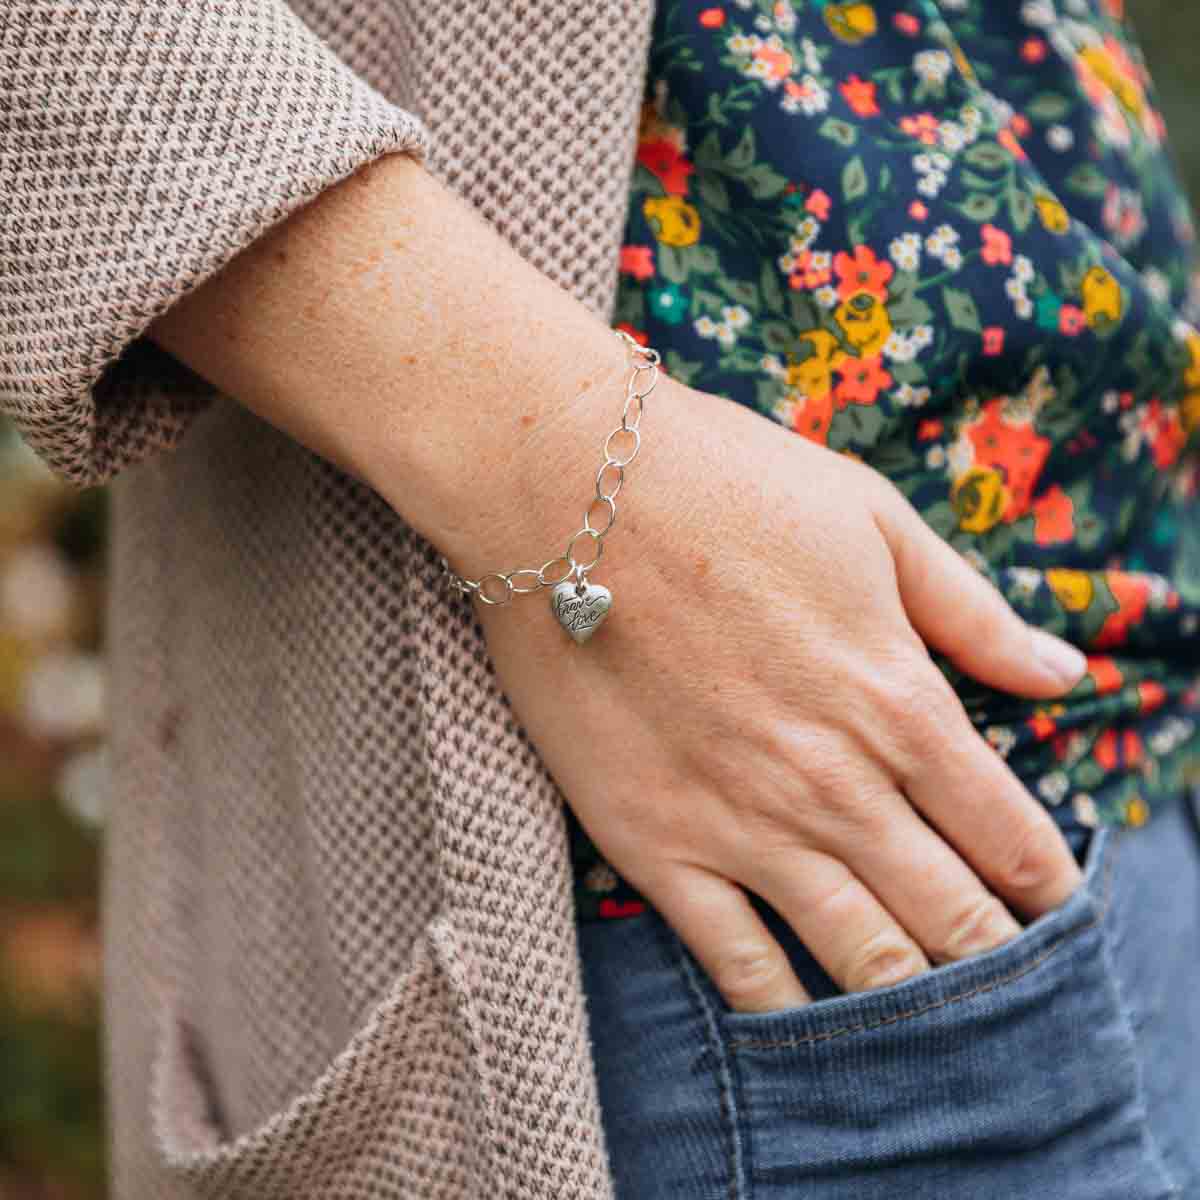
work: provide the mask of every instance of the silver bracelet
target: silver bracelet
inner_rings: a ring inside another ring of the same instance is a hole
[[[625,470],[640,450],[640,426],[644,400],[657,384],[660,355],[655,349],[644,347],[622,329],[612,331],[626,343],[633,359],[619,425],[610,432],[603,445],[604,460],[595,477],[595,496],[585,511],[583,525],[568,540],[564,554],[547,561],[539,569],[523,568],[504,573],[491,572],[471,581],[455,573],[444,556],[440,556],[441,568],[450,585],[460,593],[475,597],[487,605],[509,604],[514,595],[527,594],[551,587],[551,612],[576,643],[583,644],[598,628],[611,609],[612,599],[609,589],[589,581],[587,574],[601,558],[604,538],[616,521],[615,499],[623,484]],[[592,538],[594,556],[584,564],[574,557],[575,544],[584,536]],[[613,441],[622,434],[632,436],[632,449],[623,457],[613,455]],[[599,502],[605,506],[608,515],[602,529],[591,526],[591,509]],[[604,491],[604,472],[615,472],[615,485],[611,491]],[[559,564],[566,564],[566,572],[549,579],[546,573]],[[639,389],[639,378],[644,372],[650,375],[646,387]],[[533,581],[522,586],[513,581],[521,576]],[[636,417],[630,414],[635,405]]]

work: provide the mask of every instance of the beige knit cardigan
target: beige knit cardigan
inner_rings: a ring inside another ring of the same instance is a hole
[[[352,1200],[608,1200],[612,1194],[586,1020],[561,796],[499,690],[473,610],[439,586],[435,551],[374,493],[214,389],[140,335],[153,318],[279,220],[364,163],[390,151],[414,154],[484,214],[525,257],[609,318],[652,18],[649,0],[6,0],[0,6],[0,405],[55,472],[78,486],[111,482],[112,530],[108,616],[114,780],[104,893],[107,1045],[115,1200]]]

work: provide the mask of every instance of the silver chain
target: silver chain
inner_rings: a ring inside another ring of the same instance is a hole
[[[440,556],[442,571],[450,586],[465,595],[474,595],[484,604],[501,605],[509,603],[515,595],[528,594],[563,583],[573,575],[582,583],[586,572],[595,566],[603,553],[603,539],[616,521],[616,498],[624,482],[624,473],[641,448],[640,429],[644,400],[653,390],[658,380],[658,366],[661,360],[658,350],[643,346],[622,329],[612,331],[626,343],[634,359],[628,381],[619,425],[610,432],[603,445],[604,460],[595,477],[595,496],[585,510],[583,524],[568,540],[564,554],[544,562],[540,568],[521,568],[507,572],[490,572],[475,580],[468,580],[455,573],[444,556]],[[583,564],[573,556],[576,544],[583,536],[592,539],[593,557]],[[613,454],[613,441],[621,435],[633,436],[632,449],[624,456]],[[606,506],[606,519],[601,529],[591,526],[591,511],[598,502]],[[615,485],[610,492],[604,489],[605,472],[615,472]],[[547,578],[547,571],[562,563],[567,569],[555,578]],[[645,372],[649,373],[648,385],[639,390],[639,377]],[[503,591],[499,596],[488,594],[488,587]],[[521,584],[513,582],[525,576],[532,582]],[[636,416],[629,415],[636,405]]]

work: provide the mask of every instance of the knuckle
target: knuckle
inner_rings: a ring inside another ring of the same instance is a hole
[[[1000,877],[1004,886],[1019,893],[1034,891],[1053,881],[1061,861],[1062,836],[1053,820],[1047,816],[1031,818],[1021,825],[1018,835],[1009,849]]]
[[[986,951],[1011,939],[1015,922],[1004,905],[996,896],[985,892],[975,897],[954,917],[937,945],[934,956],[938,961],[952,961]]]
[[[983,592],[983,600],[962,606],[956,626],[949,634],[955,651],[1009,643],[1015,626],[1020,623],[1020,619],[999,592],[989,582]]]
[[[714,983],[725,998],[735,1009],[754,1006],[755,1002],[781,988],[785,981],[785,962],[780,952],[767,943],[759,941],[746,941],[723,947],[718,953],[711,973]]]
[[[852,990],[868,990],[897,984],[924,971],[924,963],[913,947],[890,932],[885,931],[873,937],[858,947],[849,960],[843,975]]]

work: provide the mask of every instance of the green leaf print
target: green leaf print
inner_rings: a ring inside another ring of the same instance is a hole
[[[1013,187],[1007,194],[1008,207],[1010,219],[1015,232],[1020,233],[1026,232],[1030,225],[1035,211],[1032,196],[1022,187]]]
[[[716,130],[710,130],[697,146],[694,153],[694,160],[697,166],[719,169],[723,162],[719,136]]]
[[[755,391],[757,408],[761,411],[769,413],[773,410],[782,398],[785,386],[778,380],[771,378],[761,378],[756,381]]]
[[[659,271],[667,280],[677,283],[687,282],[688,274],[687,260],[679,248],[661,242],[658,247],[657,260]]]
[[[756,163],[742,174],[740,178],[755,199],[766,199],[781,193],[787,184],[788,180],[765,163]]]
[[[1102,171],[1092,163],[1086,162],[1074,167],[1067,178],[1067,185],[1069,189],[1077,193],[1091,197],[1102,197],[1106,193],[1108,185],[1108,179]]]
[[[748,125],[744,130],[737,144],[724,158],[731,173],[736,173],[752,165],[755,160],[755,137],[753,127]]]
[[[720,262],[718,253],[715,247],[701,244],[696,244],[681,253],[685,255],[688,268],[703,274],[712,274],[718,272],[720,268]]]
[[[968,291],[948,287],[943,287],[942,294],[947,314],[953,328],[979,334],[982,328],[978,310],[974,300]]]
[[[963,215],[980,224],[992,220],[996,215],[999,209],[999,199],[994,196],[977,193],[969,195],[965,202],[954,205]]]
[[[967,149],[964,155],[965,161],[982,170],[995,172],[1009,167],[1013,161],[1010,152],[998,143],[989,141],[984,141],[976,144]]]
[[[842,172],[842,187],[844,199],[849,202],[859,199],[866,195],[869,187],[867,173],[861,156],[856,156],[847,163]]]
[[[685,360],[676,350],[668,350],[665,359],[669,375],[688,386],[702,369],[704,364],[700,362]]]
[[[788,323],[777,321],[763,321],[759,328],[759,332],[765,347],[774,353],[783,354],[792,349],[796,342],[796,333]]]
[[[756,311],[760,306],[758,287],[751,281],[737,279],[724,276],[718,276],[717,281],[718,286],[736,303]]]
[[[1042,123],[1052,123],[1062,121],[1069,113],[1074,105],[1062,94],[1046,92],[1035,96],[1025,108],[1025,114],[1029,119]]]
[[[931,322],[933,311],[929,305],[914,294],[919,279],[915,273],[898,270],[894,275],[888,290],[887,312],[893,328],[902,331]]]
[[[870,447],[877,441],[886,421],[886,416],[877,404],[867,405],[852,404],[837,415],[830,428],[827,444],[830,449],[841,450],[849,447],[862,448]]]
[[[762,264],[760,275],[760,287],[765,305],[774,312],[781,314],[785,311],[783,294],[775,265],[770,259],[765,258]]]
[[[921,515],[928,525],[944,538],[948,538],[958,525],[958,516],[950,501],[940,501],[921,509]]]
[[[826,119],[818,129],[819,135],[842,145],[847,148],[853,147],[858,139],[858,128],[841,119],[831,117]]]
[[[727,188],[720,176],[710,172],[699,174],[696,182],[697,194],[701,203],[710,209],[723,213],[727,213],[731,210],[731,206]]]

